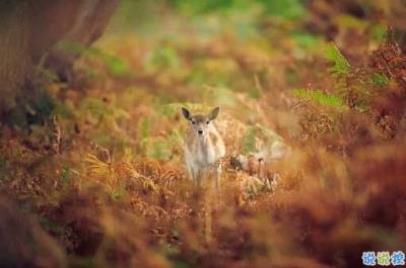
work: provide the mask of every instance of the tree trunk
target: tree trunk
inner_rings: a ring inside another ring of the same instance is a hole
[[[117,6],[119,0],[87,0],[81,7],[80,11],[77,13],[77,17],[69,32],[63,40],[69,43],[79,44],[86,47],[90,45],[101,36],[109,21],[109,20]],[[79,54],[59,48],[54,48],[46,60],[46,66],[54,70],[59,75],[62,80],[69,80],[73,63],[78,58]]]
[[[28,31],[30,20],[24,14],[28,12],[29,5],[25,2],[17,5],[7,1],[0,4],[0,25],[1,23],[0,32],[0,108],[3,110],[8,110],[14,107],[16,98],[18,97],[27,75],[30,73],[30,66],[31,66],[29,50],[29,29]],[[5,10],[9,10],[9,12],[5,12]]]
[[[23,0],[19,1],[9,0],[1,0],[0,5],[0,114],[0,119],[9,116],[9,112],[16,108],[24,108],[25,103],[32,100],[32,96],[35,96],[35,87],[32,83],[35,68],[44,58],[46,67],[55,71],[62,79],[66,79],[71,69],[73,62],[79,55],[75,52],[56,49],[55,45],[62,41],[74,42],[86,47],[92,44],[103,32],[119,1],[120,0]]]

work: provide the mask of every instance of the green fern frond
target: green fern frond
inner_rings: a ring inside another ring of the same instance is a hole
[[[343,75],[348,75],[351,69],[351,65],[350,64],[335,44],[331,43],[326,48],[325,52],[325,56],[333,65],[329,69],[332,74],[340,76]]]
[[[371,78],[370,78],[373,85],[380,86],[380,87],[385,86],[389,84],[390,80],[385,74],[379,73],[376,73],[372,74]]]
[[[242,152],[245,154],[256,151],[256,143],[257,129],[254,127],[248,127],[242,139]]]
[[[302,99],[306,99],[316,103],[322,105],[339,108],[343,108],[345,105],[343,99],[338,96],[332,94],[328,94],[320,90],[318,90],[299,88],[301,89],[295,89],[293,90],[293,94],[297,97]]]

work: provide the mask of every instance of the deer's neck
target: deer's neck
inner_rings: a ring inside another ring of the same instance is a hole
[[[206,135],[205,136],[200,138],[201,137],[196,138],[199,140],[197,142],[200,148],[204,151],[208,150],[206,149],[212,147],[213,143],[212,142],[211,136],[210,138],[210,133],[206,133],[208,134]]]
[[[188,154],[190,155],[196,165],[206,166],[215,162],[220,157],[224,156],[224,145],[220,135],[215,128],[211,128],[204,137],[197,136],[194,132],[190,129],[186,146]]]

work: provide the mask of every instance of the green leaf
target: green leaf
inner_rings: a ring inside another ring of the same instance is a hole
[[[340,76],[349,74],[351,69],[351,66],[347,60],[342,54],[338,48],[335,44],[331,43],[326,47],[325,52],[325,57],[332,63],[332,67],[329,69],[332,74]]]
[[[291,20],[296,20],[304,17],[306,12],[305,8],[303,4],[303,1],[299,0],[259,0],[264,6],[267,13],[271,15]]]
[[[385,74],[379,73],[374,73],[371,77],[371,81],[374,85],[382,87],[388,85],[388,84],[390,80]]]
[[[255,152],[256,150],[256,143],[257,129],[254,127],[248,127],[242,139],[242,153],[246,154],[251,152]]]
[[[297,97],[304,99],[306,99],[322,105],[333,107],[342,108],[345,106],[344,101],[338,96],[332,94],[328,94],[320,90],[306,89],[301,88],[303,89],[295,89],[293,90],[293,94]]]

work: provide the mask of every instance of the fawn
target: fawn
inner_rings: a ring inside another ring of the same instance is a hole
[[[221,168],[220,159],[225,156],[225,146],[222,138],[216,128],[213,121],[217,118],[220,108],[216,107],[207,115],[197,114],[193,116],[187,108],[182,108],[182,114],[189,122],[184,148],[185,160],[189,174],[194,183],[200,186],[203,179],[207,178],[213,180],[209,177],[214,175],[214,181],[216,189],[219,189],[220,185],[220,178]]]

